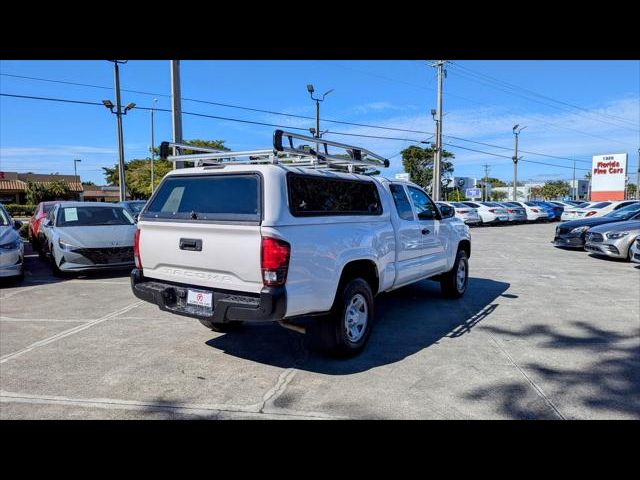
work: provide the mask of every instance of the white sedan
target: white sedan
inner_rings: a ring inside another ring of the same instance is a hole
[[[636,200],[627,200],[625,201],[609,201],[595,202],[586,207],[579,208],[574,211],[574,215],[565,219],[570,220],[586,217],[600,217],[624,207],[639,202]]]
[[[469,225],[476,225],[482,223],[482,219],[475,208],[470,207],[466,205],[461,202],[444,202],[440,201],[435,203],[439,204],[438,205],[442,204],[450,206],[455,209],[455,216],[463,221]]]
[[[510,205],[516,207],[520,207],[525,209],[527,217],[527,221],[530,222],[545,221],[548,217],[547,212],[541,207],[536,205],[529,202],[515,201],[505,202],[506,205]]]
[[[499,207],[495,208],[476,202],[465,201],[461,203],[476,210],[482,221],[482,224],[495,224],[508,222],[509,217],[505,207]]]

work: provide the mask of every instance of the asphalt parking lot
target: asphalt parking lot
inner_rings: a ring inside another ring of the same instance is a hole
[[[276,325],[252,325],[230,334],[211,333],[196,320],[160,312],[157,307],[139,301],[131,293],[127,273],[102,274],[61,280],[51,276],[48,266],[32,254],[27,257],[25,281],[18,285],[3,284],[0,293],[0,419],[123,419],[260,418],[541,419],[640,419],[640,268],[628,263],[592,257],[585,252],[556,249],[550,243],[556,223],[472,229],[471,281],[465,298],[453,301],[440,298],[439,285],[428,280],[377,298],[376,324],[366,352],[354,359],[337,361],[308,348],[305,337]]]

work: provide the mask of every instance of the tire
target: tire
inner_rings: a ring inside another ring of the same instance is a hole
[[[328,353],[339,358],[347,358],[355,356],[364,349],[371,333],[374,316],[374,306],[373,295],[368,282],[361,278],[355,278],[342,284],[330,313],[325,317],[318,319],[314,327],[318,330],[314,331],[318,345]]]
[[[198,319],[202,325],[213,331],[221,333],[231,332],[237,330],[244,323],[241,321],[234,321],[223,323],[215,323],[209,320],[202,319]]]
[[[458,250],[454,264],[450,271],[442,275],[440,281],[441,287],[441,291],[444,297],[454,299],[462,297],[466,291],[468,284],[469,267],[466,253],[463,249]],[[459,274],[463,277],[459,279]]]

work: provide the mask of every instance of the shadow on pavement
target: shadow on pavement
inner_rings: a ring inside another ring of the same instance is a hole
[[[588,364],[575,365],[553,362],[554,368],[541,361],[531,362],[520,366],[533,373],[533,378],[543,380],[546,388],[551,387],[554,399],[561,399],[564,404],[578,404],[590,409],[602,411],[603,416],[622,415],[640,418],[640,348],[637,335],[625,335],[612,331],[601,329],[582,321],[574,321],[569,324],[578,329],[577,335],[568,335],[546,325],[531,325],[516,332],[498,327],[486,326],[484,330],[505,338],[524,339],[536,342],[536,347],[556,351],[581,350],[593,360]],[[528,402],[530,387],[514,382],[509,384],[491,385],[467,394],[467,399],[475,401],[489,399],[498,403],[502,412],[510,418],[540,418],[545,415]]]
[[[465,298],[450,301],[441,297],[439,283],[426,280],[376,297],[376,321],[368,346],[358,357],[344,360],[338,360],[308,348],[309,339],[274,324],[260,325],[248,325],[236,332],[219,336],[206,342],[211,347],[223,351],[227,354],[252,361],[284,368],[294,367],[303,370],[332,375],[345,375],[365,371],[379,366],[397,362],[426,348],[445,337],[457,338],[467,333],[497,308],[497,304],[492,302],[509,288],[510,284],[483,278],[472,277]],[[514,294],[506,298],[515,298]]]

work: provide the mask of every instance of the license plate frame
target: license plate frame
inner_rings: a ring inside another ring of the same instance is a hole
[[[202,290],[192,289],[187,290],[186,306],[200,308],[206,311],[211,312],[213,311],[213,292]]]

